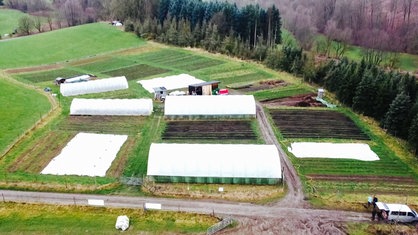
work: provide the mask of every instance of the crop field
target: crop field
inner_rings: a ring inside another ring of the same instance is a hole
[[[348,117],[341,113],[336,111],[299,109],[272,109],[270,111],[272,118],[280,133],[284,138],[283,142],[285,146],[296,139],[311,141],[314,139],[320,142],[325,140],[333,142],[341,141],[346,142],[350,141],[352,142],[367,141],[373,151],[379,156],[380,160],[376,161],[363,161],[348,159],[302,158],[292,158],[292,162],[304,181],[306,191],[311,195],[315,195],[322,198],[328,203],[335,202],[339,198],[334,198],[337,194],[341,195],[356,194],[368,194],[413,196],[418,194],[418,179],[414,171],[385,146],[373,140],[366,134]]]
[[[143,62],[160,66],[160,67],[171,68],[188,72],[202,69],[218,65],[225,63],[224,61],[214,59],[207,57],[202,56],[170,49],[164,49],[156,52],[146,53],[142,55],[133,57],[136,59]]]
[[[343,114],[335,111],[317,110],[291,110],[287,109],[285,110],[271,110],[270,112],[275,124],[279,129],[284,138],[331,138],[344,139],[367,140],[371,139],[364,133],[360,130],[352,120]]]
[[[18,79],[22,79],[33,83],[38,83],[50,81],[52,85],[53,81],[54,82],[55,78],[60,77],[65,78],[75,76],[82,74],[81,72],[77,71],[67,68],[63,68],[61,69],[51,70],[40,72],[30,73],[20,74],[16,76]]]
[[[146,117],[115,116],[70,116],[63,121],[62,121],[58,127],[58,130],[74,132],[74,131],[81,132],[101,133],[106,134],[120,134],[135,135],[140,132],[141,128],[146,120]]]
[[[136,80],[150,76],[161,74],[168,72],[169,72],[169,70],[148,65],[144,64],[140,64],[132,66],[121,68],[113,70],[102,72],[111,76],[119,76],[123,75],[124,76],[129,80]]]
[[[252,128],[250,121],[169,121],[162,136],[162,140],[256,140],[257,137]]]

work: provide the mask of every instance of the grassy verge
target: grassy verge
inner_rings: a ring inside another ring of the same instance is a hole
[[[218,222],[217,218],[208,215],[194,214],[175,212],[143,211],[142,209],[124,209],[95,207],[77,206],[64,206],[33,204],[7,203],[0,203],[2,209],[0,211],[0,229],[3,234],[109,234],[120,233],[115,228],[117,216],[122,215],[127,215],[130,220],[130,227],[123,234],[136,234],[144,232],[148,232],[154,234],[169,233],[178,234],[203,233],[212,225]]]

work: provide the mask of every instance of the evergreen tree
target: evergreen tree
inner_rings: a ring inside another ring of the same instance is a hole
[[[384,118],[383,127],[391,134],[395,136],[403,137],[407,137],[408,127],[408,116],[411,106],[411,102],[410,97],[403,92],[402,92],[396,96],[396,97],[390,105],[389,109]]]
[[[414,150],[415,151],[415,155],[417,155],[418,145],[418,114],[416,114],[411,123],[409,130],[408,138],[408,142]]]
[[[374,75],[372,70],[367,70],[364,75],[361,81],[356,88],[355,95],[353,98],[353,109],[368,116],[374,117],[373,116],[374,106],[376,97],[377,89],[375,82]]]

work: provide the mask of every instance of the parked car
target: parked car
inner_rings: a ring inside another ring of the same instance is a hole
[[[398,222],[405,223],[417,223],[418,221],[418,216],[417,212],[406,205],[402,204],[392,204],[380,202],[376,202],[376,205],[380,211],[380,216],[388,221]]]

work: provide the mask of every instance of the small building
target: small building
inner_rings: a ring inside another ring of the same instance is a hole
[[[317,92],[318,92],[317,95],[317,99],[323,99],[323,98],[325,94],[325,90],[323,88],[319,88]]]
[[[219,90],[218,85],[221,82],[217,81],[208,81],[210,82],[206,82],[195,84],[189,85],[189,95],[212,95],[214,91],[215,92]]]
[[[154,100],[162,101],[162,103],[165,99],[167,95],[167,89],[164,87],[155,87],[154,89],[153,87],[154,93]]]

